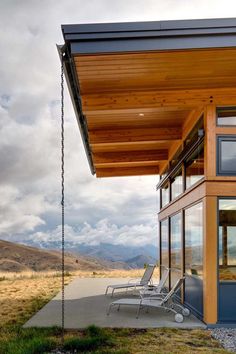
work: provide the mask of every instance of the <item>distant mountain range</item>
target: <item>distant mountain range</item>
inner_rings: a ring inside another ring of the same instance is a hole
[[[119,245],[101,244],[97,246],[80,245],[75,247],[66,247],[65,266],[66,270],[81,270],[122,269],[143,268],[145,263],[156,263],[156,258],[151,256],[150,254],[155,254],[155,247],[151,245],[143,247],[127,247]],[[40,248],[32,247],[32,241],[30,245],[26,245],[0,240],[0,271],[15,271],[32,270],[36,271],[55,270],[59,270],[61,266],[61,255],[59,250],[51,250],[46,247],[42,248],[42,243]],[[44,246],[52,246],[52,244],[44,244]]]
[[[7,271],[15,272],[28,271],[45,271],[52,270],[59,271],[61,268],[61,255],[60,251],[56,251],[41,249],[11,242],[0,240],[0,271],[4,272]],[[85,270],[89,271],[117,269],[129,269],[129,267],[126,263],[120,262],[112,262],[92,257],[81,255],[77,255],[66,252],[65,257],[65,270],[69,271],[76,270]]]
[[[66,240],[65,245],[66,250],[73,253],[99,258],[110,261],[115,262],[126,262],[135,257],[140,256],[143,258],[148,257],[144,263],[148,263],[148,261],[156,262],[158,259],[158,252],[157,247],[151,244],[148,244],[144,246],[128,246],[116,244],[105,243],[101,243],[97,245],[90,245],[83,243],[83,244],[72,242]],[[61,241],[41,241],[28,239],[24,239],[22,243],[27,245],[44,249],[48,249],[61,250]]]
[[[135,246],[137,247],[132,246],[116,245],[106,243],[102,243],[94,246],[84,244],[80,244],[70,249],[79,253],[97,257],[112,261],[120,261],[127,262],[134,258],[138,256],[146,257],[151,259],[152,261],[157,260],[157,248],[150,244],[143,246]]]

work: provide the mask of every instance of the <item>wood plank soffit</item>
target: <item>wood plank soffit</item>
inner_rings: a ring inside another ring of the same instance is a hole
[[[168,150],[160,150],[154,151],[150,150],[152,151],[146,151],[124,152],[115,152],[97,153],[93,153],[93,157],[95,165],[101,163],[129,162],[151,161],[167,160],[168,156]]]
[[[158,166],[149,166],[147,167],[133,167],[105,168],[97,168],[96,171],[96,175],[98,178],[101,177],[112,177],[131,176],[151,175],[158,175],[159,171],[159,170]]]

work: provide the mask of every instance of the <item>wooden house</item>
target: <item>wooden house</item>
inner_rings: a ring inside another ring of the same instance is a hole
[[[236,19],[212,19],[208,20],[195,20],[125,23],[69,25],[62,25],[64,44],[58,48],[64,65],[68,85],[91,170],[98,177],[128,176],[153,174],[161,177],[156,189],[160,196],[160,208],[157,219],[160,224],[160,234],[157,239],[160,244],[160,264],[173,268],[170,275],[169,286],[173,284],[178,272],[186,274],[186,282],[181,294],[182,301],[209,325],[236,323]]]

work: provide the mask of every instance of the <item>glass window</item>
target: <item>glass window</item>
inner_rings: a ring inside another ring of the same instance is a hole
[[[181,264],[181,214],[179,213],[171,217],[170,222],[170,233],[171,253],[171,286],[173,286],[180,276]]]
[[[226,126],[236,126],[236,107],[232,107],[226,108],[226,107],[224,108],[218,108],[217,111],[217,125]]]
[[[161,222],[161,265],[166,267],[169,268],[169,246],[168,227],[168,220],[166,219]]]
[[[169,187],[168,183],[163,187],[161,189],[161,200],[162,202],[161,205],[162,203],[161,207],[163,207],[169,203]]]
[[[187,189],[204,177],[204,147],[203,142],[190,157],[186,162],[185,168],[186,182],[186,187]]]
[[[220,281],[236,280],[236,199],[220,199],[219,202],[219,275]]]
[[[185,272],[188,274],[200,277],[202,278],[203,272],[203,214],[202,203],[199,203],[185,210]]]
[[[229,175],[235,175],[236,173],[236,137],[228,136],[220,136],[222,137],[218,137],[218,170],[218,174]]]
[[[183,181],[182,174],[182,170],[181,168],[173,179],[172,178],[171,185],[171,198],[172,200],[179,196],[183,191]]]

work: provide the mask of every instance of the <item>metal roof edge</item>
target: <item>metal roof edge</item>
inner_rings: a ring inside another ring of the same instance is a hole
[[[83,143],[88,161],[91,172],[94,175],[96,172],[93,162],[92,155],[89,143],[87,126],[85,117],[82,112],[81,99],[80,94],[78,90],[78,83],[74,81],[76,81],[76,77],[73,72],[73,68],[71,60],[68,54],[68,48],[64,45],[57,45],[57,48],[61,63],[63,63],[64,71],[69,91],[74,109],[79,127]]]
[[[188,29],[217,28],[236,27],[236,18],[213,18],[211,19],[202,19],[180,20],[155,21],[137,22],[125,22],[103,23],[97,23],[69,24],[65,24],[61,25],[64,36],[67,34],[78,33],[95,33],[110,32],[151,31],[155,31],[183,29]]]

